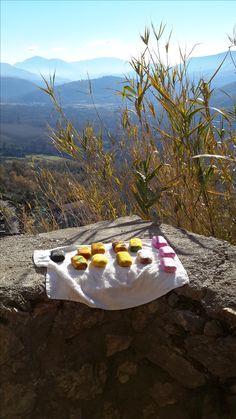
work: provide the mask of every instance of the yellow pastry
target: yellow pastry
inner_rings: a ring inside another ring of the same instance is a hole
[[[105,267],[108,262],[108,261],[107,257],[103,254],[95,254],[92,258],[91,262],[93,266],[101,268]]]
[[[94,243],[91,245],[92,255],[99,254],[104,254],[105,252],[105,246],[100,242],[96,242],[98,243]]]
[[[122,251],[117,253],[116,258],[118,264],[123,267],[130,267],[132,263],[132,259],[130,255],[127,251]]]
[[[138,252],[137,251],[142,249],[142,240],[138,238],[134,238],[130,240],[130,251],[134,252]]]
[[[77,254],[82,256],[86,259],[89,259],[90,258],[92,253],[91,250],[91,246],[87,246],[89,247],[81,247],[81,248],[77,250]]]
[[[74,268],[80,270],[85,270],[87,268],[88,264],[87,260],[84,257],[80,255],[76,255],[71,258],[71,262]]]

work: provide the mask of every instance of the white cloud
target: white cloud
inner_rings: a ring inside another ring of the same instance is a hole
[[[92,58],[106,56],[115,57],[119,57],[125,59],[129,59],[130,55],[134,52],[134,45],[130,43],[125,43],[118,39],[112,39],[106,38],[108,39],[96,39],[86,42],[84,46],[80,49],[79,53],[85,58]]]
[[[31,52],[37,53],[39,51],[39,47],[36,45],[32,45],[28,47],[27,50]]]
[[[56,53],[61,53],[65,52],[65,48],[63,47],[53,47],[52,49],[51,47],[51,52]]]

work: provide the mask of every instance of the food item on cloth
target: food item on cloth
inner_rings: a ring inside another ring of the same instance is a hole
[[[91,250],[91,246],[85,246],[87,247],[82,247],[77,250],[77,254],[82,256],[86,259],[89,259],[90,258],[92,253]]]
[[[50,259],[55,262],[57,263],[59,262],[63,262],[65,258],[65,254],[63,250],[57,249],[59,250],[52,250],[50,254]]]
[[[130,239],[130,251],[133,252],[137,252],[137,251],[142,249],[142,240],[138,238],[132,238],[134,239]]]
[[[155,248],[159,249],[163,247],[168,245],[168,244],[166,240],[163,236],[157,235],[159,236],[153,236],[152,240],[152,244]]]
[[[121,251],[128,251],[128,249],[125,243],[121,241],[118,242],[117,241],[113,247],[113,250],[117,253]]]
[[[119,243],[121,242],[117,240],[116,240],[112,242],[112,248],[115,252],[115,246]]]
[[[165,258],[161,258],[160,265],[161,269],[166,272],[170,273],[174,273],[176,270],[176,265],[174,260],[172,259],[174,258],[163,257]]]
[[[105,247],[103,243],[99,242],[95,243],[94,242],[91,246],[92,255],[99,254],[104,254],[105,252]]]
[[[121,251],[116,254],[116,259],[118,264],[122,267],[130,267],[132,263],[132,259],[130,255],[127,251]]]
[[[164,246],[159,249],[159,253],[161,257],[163,257],[174,258],[176,255],[175,251],[169,246]]]
[[[146,265],[152,263],[153,260],[152,255],[149,251],[145,250],[142,249],[137,252],[137,258],[138,262],[140,262],[142,264]]]
[[[76,255],[71,258],[71,262],[74,268],[78,270],[85,270],[87,268],[88,264],[87,260],[82,256],[80,255]]]
[[[107,265],[108,261],[107,257],[103,254],[96,254],[92,256],[92,260],[91,261],[92,265],[96,267],[101,268],[105,267]]]

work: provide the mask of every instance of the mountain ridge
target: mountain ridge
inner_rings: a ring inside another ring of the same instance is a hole
[[[60,100],[62,100],[63,104],[86,104],[93,103],[89,92],[91,83],[93,99],[99,103],[116,103],[118,98],[114,93],[120,87],[121,91],[121,85],[125,79],[120,77],[110,76],[105,76],[100,78],[89,80],[74,81],[56,86],[55,91],[56,95],[60,96]],[[11,102],[29,104],[31,103],[46,104],[50,103],[50,99],[40,88],[40,86],[32,85],[34,84],[24,79],[23,85],[26,90],[25,93],[22,85],[22,80],[18,81],[19,89],[17,89],[17,79],[13,79],[5,78],[1,78],[1,93],[0,98],[1,102],[6,102],[13,103]],[[20,94],[16,94],[16,90],[20,90]]]
[[[34,74],[40,73],[47,76],[49,71],[56,72],[57,76],[67,78],[71,81],[78,80],[82,78],[87,78],[88,73],[91,78],[100,77],[107,75],[121,75],[128,71],[131,71],[131,66],[124,60],[118,58],[106,57],[101,57],[93,59],[69,62],[63,60],[57,59],[46,59],[42,57],[38,56],[34,56],[21,62],[17,62],[14,66],[21,69],[29,71],[36,73]]]
[[[91,78],[92,79],[99,78],[105,76],[113,76],[124,77],[124,74],[133,75],[134,73],[130,64],[127,60],[114,57],[98,57],[93,59],[73,61],[69,62],[56,58],[46,58],[39,56],[33,56],[21,62],[17,62],[13,65],[6,63],[1,63],[1,75],[7,77],[18,77],[33,81],[40,80],[40,75],[47,77],[56,71],[56,83],[59,84]],[[225,57],[227,57],[215,78],[214,82],[215,86],[219,86],[225,84],[225,79],[229,84],[235,80],[235,75],[236,51],[224,52],[217,54],[188,58],[188,71],[191,78],[208,77],[212,75]]]

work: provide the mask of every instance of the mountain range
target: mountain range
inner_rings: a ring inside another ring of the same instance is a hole
[[[1,75],[8,76],[12,76],[6,72],[9,70],[16,75],[12,75],[17,78],[16,72],[19,71],[19,78],[25,78],[29,80],[32,80],[40,77],[40,74],[47,77],[51,74],[56,73],[56,79],[62,79],[65,81],[75,81],[89,78],[96,78],[108,75],[122,76],[126,73],[132,71],[130,64],[124,60],[116,58],[105,57],[103,58],[98,58],[73,62],[70,63],[60,59],[47,59],[39,56],[35,56],[21,62],[17,62],[10,68],[4,68],[4,73]],[[23,71],[27,72],[23,77]]]
[[[0,91],[1,121],[0,156],[23,156],[24,154],[39,153],[53,154],[55,151],[48,137],[46,125],[55,125],[57,116],[53,111],[49,97],[39,87],[45,86],[40,73],[47,77],[50,71],[56,70],[56,81],[55,92],[65,109],[68,119],[81,131],[88,121],[98,126],[101,119],[108,130],[118,138],[120,120],[116,113],[123,100],[116,93],[121,90],[125,81],[124,75],[129,71],[132,78],[131,68],[124,60],[104,58],[73,63],[67,63],[61,60],[47,60],[41,57],[33,57],[21,63],[17,63],[13,66],[6,63],[1,63]],[[229,55],[228,55],[214,80],[214,90],[211,101],[211,105],[217,107],[232,107],[232,100],[236,103],[236,80],[234,63]],[[191,58],[188,63],[188,72],[191,78],[196,80],[201,76],[209,78],[220,64],[226,53],[211,56]],[[236,63],[236,51],[231,54]],[[98,121],[98,112],[101,117]],[[92,87],[92,98],[90,93]]]
[[[131,76],[131,66],[127,67],[128,64],[123,60],[115,58],[99,58],[91,60],[81,61],[70,63],[57,59],[45,59],[41,57],[33,57],[20,63],[17,63],[13,66],[6,63],[1,63],[1,89],[0,100],[2,103],[41,104],[50,104],[48,96],[40,89],[44,84],[40,73],[47,76],[56,69],[56,77],[57,85],[55,90],[62,103],[66,105],[74,105],[78,104],[85,105],[93,103],[89,91],[89,86],[88,75],[94,75],[93,79],[90,76],[93,95],[93,101],[97,104],[116,104],[120,103],[120,98],[115,94],[117,90],[122,90],[122,84],[124,80],[122,72],[125,68],[130,70]],[[224,53],[202,57],[191,57],[188,63],[188,72],[191,79],[197,79],[201,76],[209,79],[224,59],[227,56],[218,73],[213,80],[212,86],[217,89],[214,93],[215,100],[214,105],[220,105],[229,106],[231,102],[229,96],[236,97],[236,51],[232,51],[231,55]],[[222,90],[226,90],[228,95],[226,98]],[[71,81],[74,77],[75,81]]]
[[[126,74],[132,74],[132,69],[130,64],[126,61],[118,58],[104,57],[88,60],[84,60],[72,62],[67,62],[60,59],[47,59],[39,56],[35,56],[13,65],[5,63],[1,63],[1,77],[14,77],[32,81],[39,81],[42,75],[47,77],[56,71],[56,80],[58,84],[90,78],[97,78],[110,75],[123,77]],[[208,77],[213,74],[224,58],[227,52],[223,52],[219,54],[200,57],[191,57],[188,61],[188,71],[190,75],[197,77],[201,76]],[[222,84],[230,83],[234,80],[235,74],[236,51],[231,51],[231,54],[228,54],[216,78],[216,84]],[[222,83],[223,76],[225,81]],[[224,78],[227,76],[227,80]]]
[[[109,76],[105,76],[97,79],[75,81],[56,86],[55,91],[56,95],[60,100],[63,105],[79,105],[77,104],[85,105],[92,104],[92,100],[97,104],[116,104],[121,103],[121,100],[116,93],[118,90],[122,90],[122,84],[125,80],[121,77]],[[41,82],[35,83],[25,80],[15,78],[3,77],[0,79],[1,87],[0,92],[1,90],[0,98],[2,103],[35,104],[48,105],[51,103],[49,97],[39,88],[45,84]],[[90,87],[92,90],[92,98],[90,92]]]
[[[199,57],[193,57],[189,59],[188,64],[188,71],[189,75],[193,78],[199,79],[201,77],[208,79],[212,76],[219,66],[221,66],[218,72],[214,78],[212,83],[213,87],[219,87],[236,81],[236,51],[231,51],[230,53],[224,52],[219,54],[207,56]],[[222,61],[224,63],[221,65]]]

